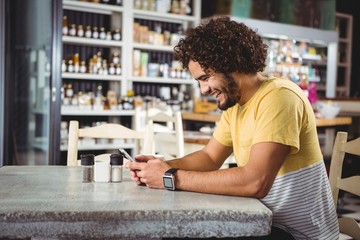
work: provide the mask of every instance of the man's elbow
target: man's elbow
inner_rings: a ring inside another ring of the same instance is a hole
[[[267,196],[271,188],[272,184],[270,184],[264,179],[259,179],[259,180],[252,182],[254,183],[251,188],[252,188],[252,197],[258,198],[259,199],[263,198]]]

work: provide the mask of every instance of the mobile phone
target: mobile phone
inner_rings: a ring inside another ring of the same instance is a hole
[[[124,157],[129,160],[135,162],[135,159],[126,152],[125,149],[121,148],[119,150],[120,152],[123,156]]]

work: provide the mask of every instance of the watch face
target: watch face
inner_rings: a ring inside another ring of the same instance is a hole
[[[163,180],[164,186],[166,189],[174,190],[175,188],[173,180],[173,176],[172,175],[170,176],[163,176]]]

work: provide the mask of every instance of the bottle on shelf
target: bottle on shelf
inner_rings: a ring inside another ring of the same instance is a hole
[[[74,93],[73,89],[72,84],[67,84],[65,87],[65,92],[64,90],[65,96],[65,98],[72,99],[74,95]]]
[[[108,68],[107,61],[108,60],[104,59],[102,61],[102,75],[108,75]]]
[[[120,64],[116,64],[115,67],[115,74],[117,75],[121,75],[122,71],[121,65]]]
[[[77,34],[78,37],[83,37],[84,35],[84,30],[82,25],[78,25]]]
[[[97,56],[95,53],[91,59],[90,60],[90,64],[88,65],[92,67],[88,69],[92,69],[90,70],[91,72],[89,73],[96,74],[98,73],[98,66],[97,62],[98,64]]]
[[[93,27],[92,36],[92,38],[97,39],[99,38],[99,34],[98,29],[97,27]]]
[[[73,73],[74,71],[74,69],[73,60],[69,60],[68,63],[67,70],[69,73]]]
[[[87,71],[86,65],[85,61],[81,61],[80,69],[80,73],[86,73]]]
[[[97,88],[94,101],[93,108],[95,110],[103,110],[104,108],[104,96],[102,92],[102,86],[100,83],[97,87]]]
[[[179,0],[172,0],[171,6],[170,13],[175,14],[180,14],[180,4]]]
[[[102,60],[103,60],[102,56],[102,52],[100,51],[98,51],[96,55],[97,56],[96,59],[96,64],[98,69],[100,69],[102,65]]]
[[[112,40],[112,35],[111,31],[107,31],[105,39],[108,40]]]
[[[111,62],[111,63],[115,64],[119,64],[120,62],[120,60],[119,53],[116,51],[112,53]]]
[[[67,70],[66,60],[63,59],[62,61],[62,65],[61,66],[62,72],[66,72]]]
[[[66,15],[63,16],[62,25],[62,34],[64,35],[68,35],[69,28],[68,27],[68,20]]]
[[[90,38],[92,37],[92,33],[91,26],[87,26],[86,29],[85,33],[85,37]]]
[[[105,40],[106,39],[106,35],[105,28],[103,27],[100,28],[99,38],[103,40]]]
[[[108,69],[109,75],[115,75],[116,72],[115,65],[114,63],[110,63],[109,70]]]
[[[106,104],[105,104],[107,109],[114,110],[116,110],[118,105],[118,102],[116,92],[112,90],[110,90],[107,92],[106,99]]]
[[[120,28],[119,30],[118,28],[114,30],[113,36],[113,40],[120,41],[121,39]]]
[[[80,66],[79,53],[75,53],[73,59],[74,67],[74,71],[75,73],[79,73],[80,71]]]
[[[76,31],[77,33],[76,29],[76,25],[75,24],[71,24],[71,26],[69,30],[69,35],[72,36],[76,36]]]

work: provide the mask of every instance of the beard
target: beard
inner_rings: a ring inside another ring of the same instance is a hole
[[[240,101],[241,96],[239,87],[238,86],[233,77],[228,74],[223,74],[225,75],[225,79],[223,79],[221,89],[222,93],[224,96],[224,102],[218,102],[217,104],[219,109],[223,111],[233,106]]]

